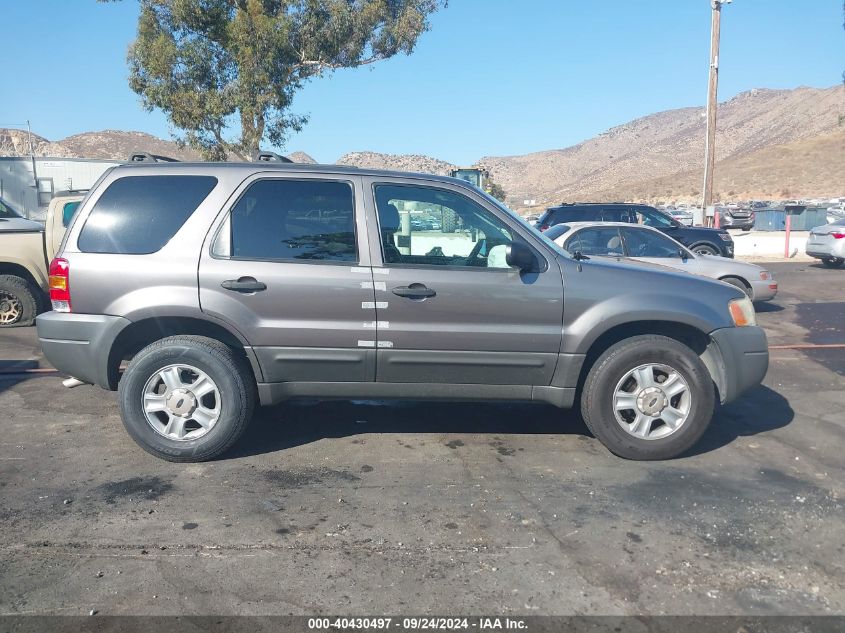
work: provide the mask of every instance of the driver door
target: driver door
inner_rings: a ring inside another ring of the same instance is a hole
[[[372,178],[366,184],[370,237],[376,313],[377,381],[390,382],[525,385],[549,385],[554,371],[562,336],[563,290],[560,269],[555,259],[530,234],[530,230],[478,195],[447,183],[432,183],[410,179]],[[521,241],[535,252],[538,266],[535,272],[519,272],[505,263],[505,250],[511,241]]]

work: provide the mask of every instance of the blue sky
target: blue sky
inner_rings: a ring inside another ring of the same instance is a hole
[[[308,126],[288,142],[287,151],[303,149],[322,162],[334,162],[343,152],[359,150],[427,154],[458,163],[471,163],[483,155],[508,155],[569,146],[628,120],[657,111],[704,104],[709,48],[710,0],[451,0],[449,7],[432,17],[432,29],[421,38],[414,55],[395,58],[367,68],[341,71],[308,84],[295,101],[294,112],[311,115]],[[31,120],[33,131],[54,140],[79,132],[106,129],[140,130],[168,138],[171,131],[162,112],[146,113],[126,84],[125,51],[135,32],[138,4],[132,0],[103,4],[90,0],[0,0],[3,47],[0,66],[0,126]],[[736,0],[723,10],[720,101],[751,88],[829,87],[838,83],[845,68],[845,37],[842,0]]]

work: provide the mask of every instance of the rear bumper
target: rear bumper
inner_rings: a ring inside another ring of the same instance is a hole
[[[832,257],[841,258],[845,258],[845,240],[836,240],[840,243],[824,244],[814,243],[808,242],[806,246],[806,255],[819,259],[823,259]]]
[[[738,327],[718,329],[710,333],[711,342],[703,358],[718,388],[721,402],[725,404],[735,400],[745,392],[761,383],[767,373],[769,358],[767,339],[763,328],[756,327]]]
[[[778,283],[773,279],[768,280],[750,281],[753,294],[753,301],[767,301],[772,299],[777,295],[778,289]]]
[[[47,360],[57,369],[84,382],[95,384],[107,389],[113,389],[116,376],[110,376],[109,367],[109,357],[114,341],[118,335],[131,322],[121,317],[100,315],[47,312],[37,317],[36,324],[40,345]]]

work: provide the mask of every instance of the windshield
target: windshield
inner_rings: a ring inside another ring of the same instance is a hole
[[[512,210],[502,202],[481,189],[476,188],[486,199],[500,209],[516,219],[526,227],[530,229],[532,233],[535,237],[539,237],[544,244],[555,251],[571,257],[571,253],[539,231],[518,214]]]
[[[0,198],[0,218],[4,218],[8,219],[15,218],[19,218],[23,217],[4,200]]]

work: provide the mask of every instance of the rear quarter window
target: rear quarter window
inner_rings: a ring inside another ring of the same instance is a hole
[[[166,175],[162,176],[129,176],[120,178],[111,183],[98,200],[88,217],[78,239],[78,247],[82,252],[119,254],[150,254],[158,251],[172,238],[217,184],[217,179],[209,176]]]

